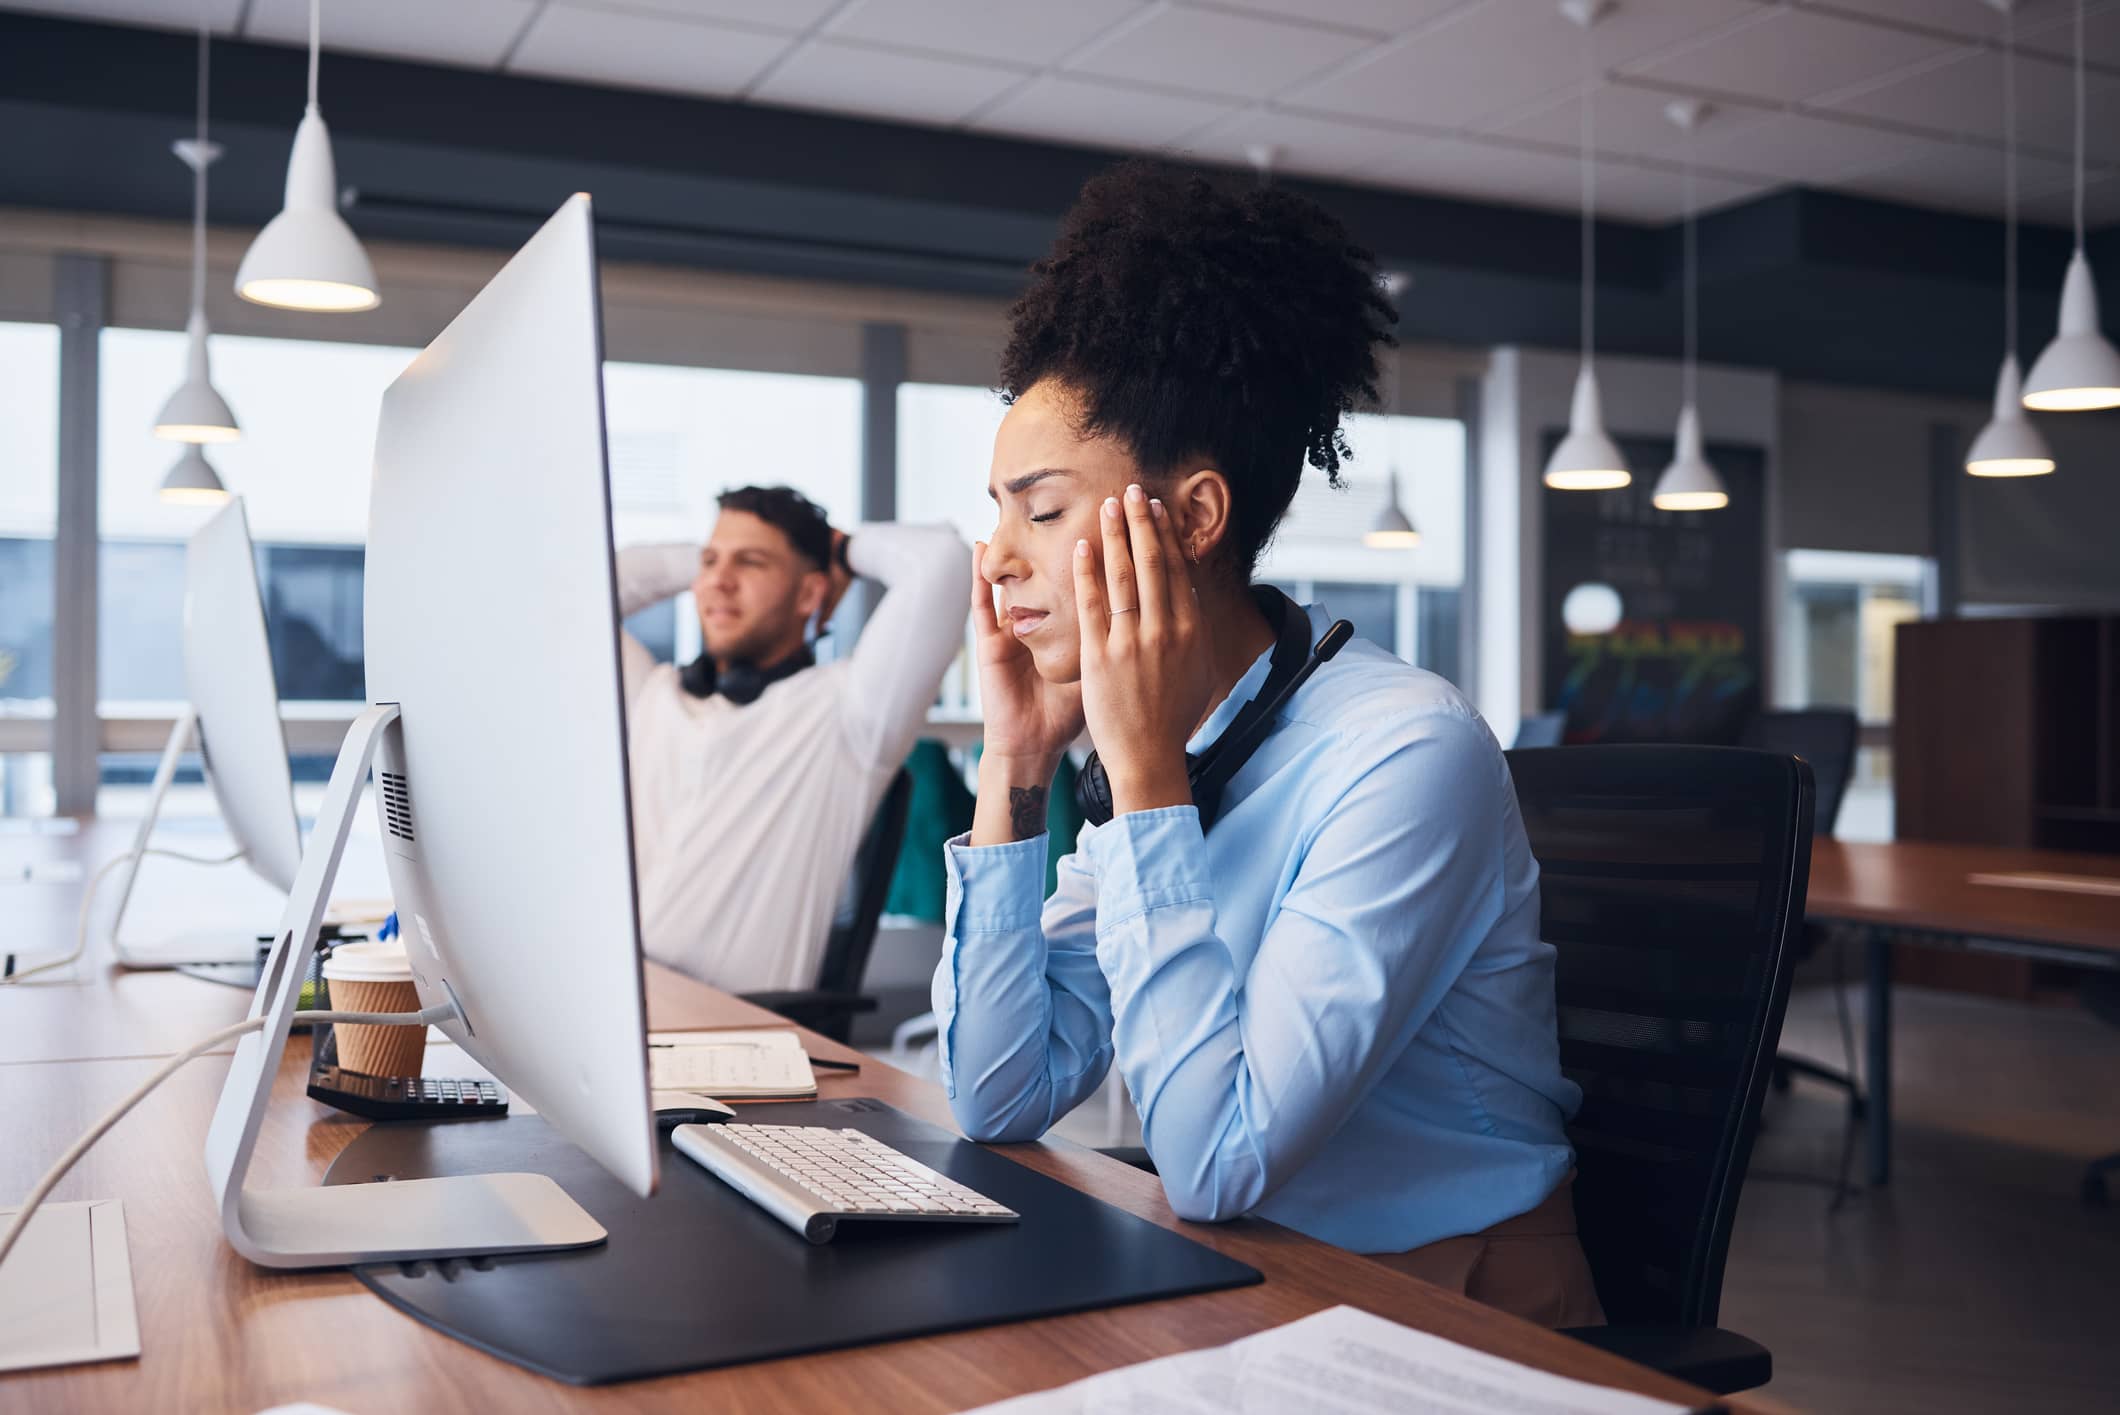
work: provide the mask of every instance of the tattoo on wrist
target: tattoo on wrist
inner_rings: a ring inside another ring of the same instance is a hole
[[[1011,786],[1009,790],[1009,807],[1011,831],[1016,839],[1026,840],[1044,832],[1046,828],[1048,788],[1044,786],[1024,787]]]

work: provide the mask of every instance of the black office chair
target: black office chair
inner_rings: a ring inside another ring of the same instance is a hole
[[[1557,747],[1563,745],[1566,725],[1566,712],[1562,710],[1550,710],[1522,717],[1511,749]]]
[[[1816,785],[1817,833],[1832,836],[1853,768],[1860,735],[1856,712],[1844,707],[1760,712],[1747,725],[1739,745],[1802,758],[1811,765]],[[1843,1027],[1844,1069],[1837,1070],[1804,1057],[1782,1052],[1775,1059],[1772,1081],[1777,1091],[1787,1091],[1793,1075],[1799,1074],[1847,1093],[1850,1125],[1864,1114],[1866,1100],[1856,1076],[1851,1027]],[[1799,933],[1796,961],[1806,961],[1829,942],[1821,929],[1807,926]]]
[[[846,893],[829,935],[816,986],[812,989],[744,994],[745,999],[842,1043],[848,1041],[854,1016],[876,1011],[878,1000],[861,992],[893,871],[905,836],[913,785],[911,773],[901,767],[888,788],[856,854]]]
[[[1610,1326],[1570,1330],[1569,1335],[1722,1394],[1758,1386],[1771,1376],[1771,1355],[1753,1341],[1715,1327],[1729,1238],[1784,1011],[1807,884],[1813,811],[1813,774],[1801,760],[1733,747],[1591,746],[1509,752],[1508,759],[1532,850],[1541,867],[1541,936],[1554,946],[1562,1067],[1585,1096],[1569,1132],[1578,1159],[1574,1195],[1580,1234]]]

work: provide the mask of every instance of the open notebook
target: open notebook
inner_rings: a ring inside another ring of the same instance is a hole
[[[770,1029],[655,1033],[649,1035],[650,1083],[654,1090],[690,1091],[718,1099],[802,1099],[817,1095],[815,1075],[796,1031]]]

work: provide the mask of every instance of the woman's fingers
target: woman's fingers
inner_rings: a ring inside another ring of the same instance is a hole
[[[1110,631],[1105,585],[1090,541],[1078,540],[1073,559],[1073,576],[1082,659],[1085,665],[1102,662]]]
[[[983,561],[988,546],[982,540],[974,545],[974,573],[971,592],[971,608],[975,630],[982,636],[1000,636],[995,597],[996,589],[984,576]]]
[[[1128,485],[1123,507],[1127,533],[1127,542],[1134,572],[1134,584],[1138,595],[1136,629],[1160,636],[1167,624],[1169,597],[1164,566],[1167,556],[1152,515],[1148,498],[1140,485]]]
[[[1192,578],[1192,567],[1187,559],[1175,520],[1160,499],[1151,499],[1149,504],[1151,517],[1161,550],[1166,592],[1170,615],[1174,624],[1187,629],[1198,619],[1198,602]]]
[[[1110,627],[1114,636],[1131,636],[1136,622],[1119,622],[1133,619],[1140,608],[1138,582],[1124,514],[1118,497],[1106,498],[1100,510],[1101,553],[1107,612],[1113,621]]]

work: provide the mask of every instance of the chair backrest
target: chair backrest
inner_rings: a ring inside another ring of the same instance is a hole
[[[1593,745],[1508,753],[1528,840],[1541,869],[1541,936],[1555,948],[1561,1064],[1585,1098],[1568,1131],[1578,1160],[1574,1196],[1581,1236],[1607,1317],[1615,1323],[1715,1324],[1729,1236],[1783,1019],[1808,879],[1813,809],[1811,772],[1801,760],[1734,747]]]
[[[1520,721],[1511,749],[1555,747],[1563,745],[1566,723],[1566,713],[1562,710],[1552,710],[1524,716]]]
[[[817,982],[820,991],[853,994],[861,989],[894,869],[906,831],[913,786],[912,774],[901,766],[888,787],[856,853],[843,903],[830,931]]]
[[[1855,711],[1845,708],[1760,711],[1746,724],[1739,746],[1800,757],[1811,766],[1815,782],[1817,833],[1832,836],[1848,784],[1852,776],[1859,739],[1859,722]]]

